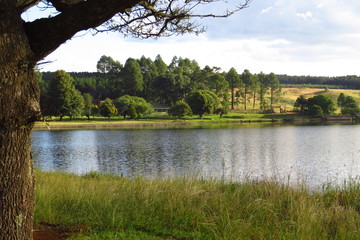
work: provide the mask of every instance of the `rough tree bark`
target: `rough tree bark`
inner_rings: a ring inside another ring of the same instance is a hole
[[[24,29],[23,23],[20,17],[13,1],[5,1],[1,0],[0,19],[0,91],[0,192],[0,240],[30,239],[33,221],[34,195],[34,185],[33,166],[30,153],[30,135],[33,124],[40,111],[38,100],[39,92],[35,76],[33,70],[35,63],[28,60],[32,58],[32,53]]]

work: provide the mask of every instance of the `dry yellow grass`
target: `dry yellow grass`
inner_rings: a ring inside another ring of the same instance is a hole
[[[329,89],[326,91],[325,89],[307,88],[284,88],[282,89],[283,93],[282,98],[279,102],[279,104],[284,105],[291,108],[296,100],[300,95],[304,95],[307,98],[322,94],[329,96],[336,104],[337,100],[337,99],[340,93],[344,93],[345,95],[354,97],[358,102],[359,104],[360,102],[360,90],[338,89]]]
[[[285,106],[288,111],[292,111],[294,103],[299,96],[303,94],[306,98],[310,98],[317,95],[323,94],[328,96],[336,103],[338,97],[340,93],[344,93],[345,95],[354,97],[360,105],[360,90],[338,89],[330,89],[326,90],[323,88],[283,88],[281,98],[273,105],[278,106]],[[247,110],[250,111],[254,109],[255,111],[259,109],[259,102],[260,101],[256,100],[255,108],[253,108],[253,98],[250,96],[248,96],[249,101],[247,105]],[[243,104],[240,104],[235,107],[238,110],[243,110],[244,108]],[[264,98],[270,103],[270,95],[269,94]]]
[[[325,89],[305,88],[284,88],[282,89],[285,93],[284,97],[292,99],[295,101],[298,96],[303,95],[307,97],[312,97],[316,95],[323,94],[330,95],[334,95],[338,96],[340,93],[344,93],[346,95],[352,96],[360,100],[360,90],[339,89],[330,89],[326,92]]]

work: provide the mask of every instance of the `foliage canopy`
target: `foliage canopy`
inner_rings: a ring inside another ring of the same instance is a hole
[[[186,101],[189,105],[191,108],[193,113],[199,115],[201,119],[202,118],[204,114],[208,114],[213,113],[219,104],[218,98],[216,94],[214,92],[207,90],[199,90],[193,92],[187,97]]]
[[[308,107],[310,108],[315,105],[319,106],[322,110],[324,114],[329,114],[335,111],[336,110],[335,105],[335,104],[331,98],[326,95],[319,95],[308,99]]]

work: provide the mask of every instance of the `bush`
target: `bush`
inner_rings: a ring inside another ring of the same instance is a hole
[[[207,114],[213,113],[218,106],[219,102],[218,98],[215,93],[212,92],[208,90],[199,90],[191,93],[187,98],[187,102],[191,108],[194,114],[197,114],[202,118],[204,114],[209,113]]]
[[[220,116],[221,119],[223,115],[228,113],[228,112],[225,108],[221,107],[217,108],[214,112],[215,114],[219,114]]]
[[[321,107],[317,105],[312,105],[314,106],[309,107],[308,111],[309,115],[314,116],[324,116],[324,113]]]
[[[114,104],[113,104],[111,99],[108,98],[101,102],[100,107],[100,114],[105,117],[109,117],[107,118],[110,119],[110,117],[115,116],[117,113],[117,109]]]
[[[118,110],[118,114],[123,116],[125,120],[126,116],[128,116],[132,119],[136,118],[140,118],[153,112],[153,108],[151,104],[147,102],[146,101],[146,100],[140,97],[125,95],[124,95],[115,100],[114,103]]]
[[[335,105],[335,104],[332,99],[325,95],[319,95],[308,99],[308,105],[309,111],[310,113],[310,108],[316,105],[321,108],[323,113],[321,114],[329,114],[335,111],[336,110]],[[317,107],[316,107],[311,111],[315,111]]]
[[[131,119],[138,119],[139,115],[136,110],[134,106],[135,105],[130,105],[129,112],[128,110],[128,114],[130,118]]]
[[[190,116],[192,115],[192,111],[190,107],[187,103],[182,101],[177,101],[174,106],[173,105],[169,111],[169,115],[180,118],[182,118],[186,116]]]

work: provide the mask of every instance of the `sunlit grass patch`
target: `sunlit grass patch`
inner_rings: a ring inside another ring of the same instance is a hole
[[[226,182],[215,180],[179,179],[149,180],[140,178],[128,179],[122,177],[92,173],[85,176],[78,176],[66,174],[37,172],[37,201],[35,218],[37,222],[41,221],[55,223],[67,226],[75,226],[80,229],[74,239],[232,239],[360,239],[359,229],[360,225],[360,185],[356,182],[349,183],[341,188],[326,186],[321,190],[309,190],[305,186],[295,187],[275,182],[265,182],[250,181],[243,183]]]

